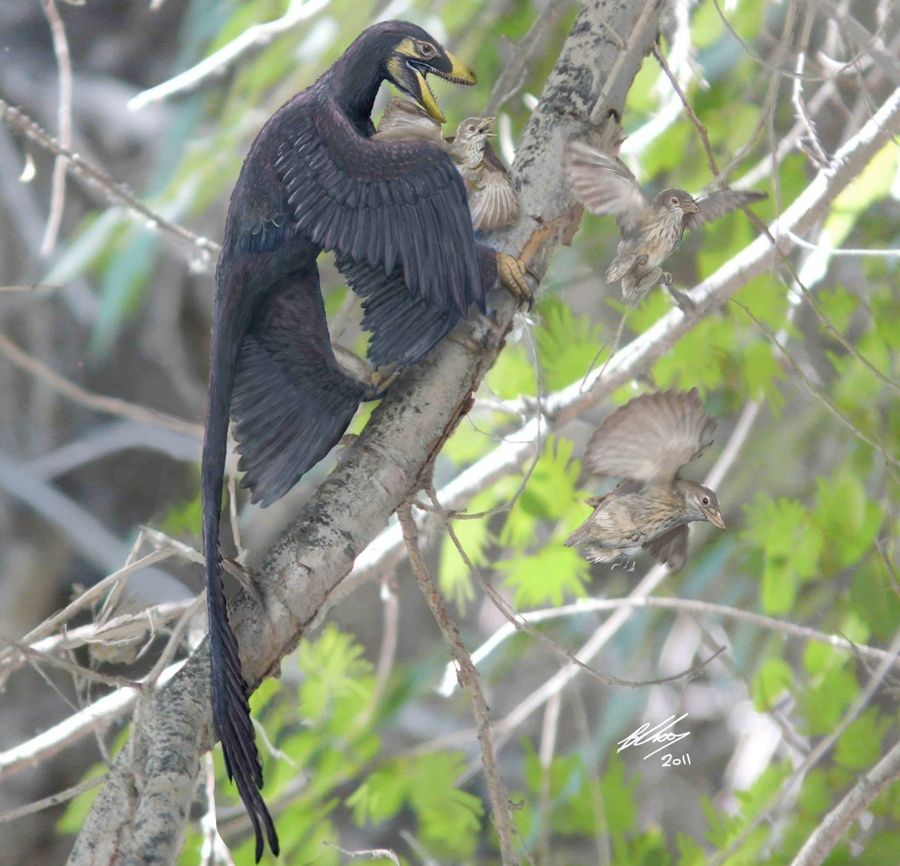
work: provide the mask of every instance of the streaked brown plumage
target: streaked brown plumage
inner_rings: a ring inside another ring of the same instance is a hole
[[[615,214],[621,237],[616,256],[605,274],[608,284],[620,282],[624,301],[630,305],[638,304],[652,288],[661,283],[671,286],[672,276],[660,267],[681,242],[685,229],[695,229],[748,203],[766,198],[766,193],[731,190],[714,191],[696,199],[682,189],[668,188],[651,200],[647,197],[628,168],[620,159],[586,142],[570,140],[566,149],[566,172],[576,198],[594,215]],[[688,300],[670,288],[676,301],[682,306]]]
[[[418,106],[408,100],[396,97],[388,103],[374,139],[392,141],[420,139],[436,142],[445,147],[465,180],[473,226],[476,230],[487,231],[511,225],[518,217],[518,199],[507,170],[489,142],[494,117],[468,117],[460,123],[454,136],[446,139],[442,137],[439,124]]]
[[[586,500],[595,509],[590,517],[567,538],[565,546],[581,546],[587,559],[594,562],[613,563],[627,559],[628,548],[644,547],[656,558],[676,571],[683,565],[687,555],[688,522],[704,520],[724,529],[725,525],[715,493],[699,484],[678,477],[680,468],[700,455],[711,442],[717,421],[705,413],[696,390],[685,393],[670,391],[641,395],[609,415],[592,435],[587,447],[585,464],[592,474],[624,479],[609,493]]]

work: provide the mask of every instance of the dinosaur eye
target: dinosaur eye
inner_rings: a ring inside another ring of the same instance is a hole
[[[707,507],[710,503],[710,498],[707,496],[703,496],[701,500],[701,504]]]
[[[433,57],[436,52],[435,48],[430,43],[420,42],[417,46],[418,52],[423,59],[429,59]]]

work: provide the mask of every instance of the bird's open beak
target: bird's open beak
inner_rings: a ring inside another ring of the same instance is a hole
[[[392,74],[393,81],[415,99],[436,122],[444,124],[445,117],[439,106],[435,97],[426,80],[426,75],[430,73],[456,84],[469,86],[477,83],[476,75],[472,70],[449,51],[445,51],[443,57],[435,58],[434,64],[415,57],[406,57],[404,65],[405,71],[390,62],[387,67]]]
[[[704,512],[707,520],[718,528],[722,530],[726,529],[726,524],[719,510],[709,510]]]

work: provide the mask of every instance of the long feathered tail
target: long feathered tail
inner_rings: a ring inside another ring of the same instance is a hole
[[[242,321],[235,309],[230,319],[217,314],[213,335],[207,423],[204,441],[201,478],[214,723],[223,748],[226,767],[251,818],[256,838],[256,860],[261,858],[266,841],[276,856],[280,847],[272,818],[260,793],[263,778],[235,636],[229,624],[221,576],[218,541],[229,416],[234,416],[241,468],[247,471],[242,483],[252,490],[253,500],[268,505],[284,494],[309,468],[325,456],[343,434],[366,392],[365,385],[345,375],[335,360],[330,344],[317,270],[288,276],[265,288],[249,321]],[[254,285],[237,286],[237,275],[232,291],[242,290],[241,300],[253,296]],[[221,306],[226,309],[229,292],[222,286]]]

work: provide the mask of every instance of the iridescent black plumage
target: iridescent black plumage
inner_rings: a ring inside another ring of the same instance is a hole
[[[214,722],[225,753],[226,766],[252,819],[260,859],[265,839],[276,854],[279,840],[260,790],[262,778],[236,642],[228,622],[221,578],[218,539],[228,421],[232,417],[246,485],[254,500],[266,506],[281,496],[340,439],[361,400],[379,396],[374,388],[348,375],[336,362],[330,343],[315,259],[322,250],[334,251],[341,268],[353,274],[365,299],[365,326],[373,331],[372,352],[378,363],[410,364],[430,350],[475,304],[481,309],[498,273],[494,252],[475,244],[463,182],[446,152],[428,142],[372,142],[371,108],[382,80],[389,80],[418,101],[432,116],[443,119],[424,78],[428,71],[459,83],[474,83],[474,76],[419,27],[403,22],[384,22],[366,30],[318,81],[285,104],[265,125],[251,147],[229,202],[223,249],[218,263],[207,421],[202,464],[203,529],[210,632]]]

